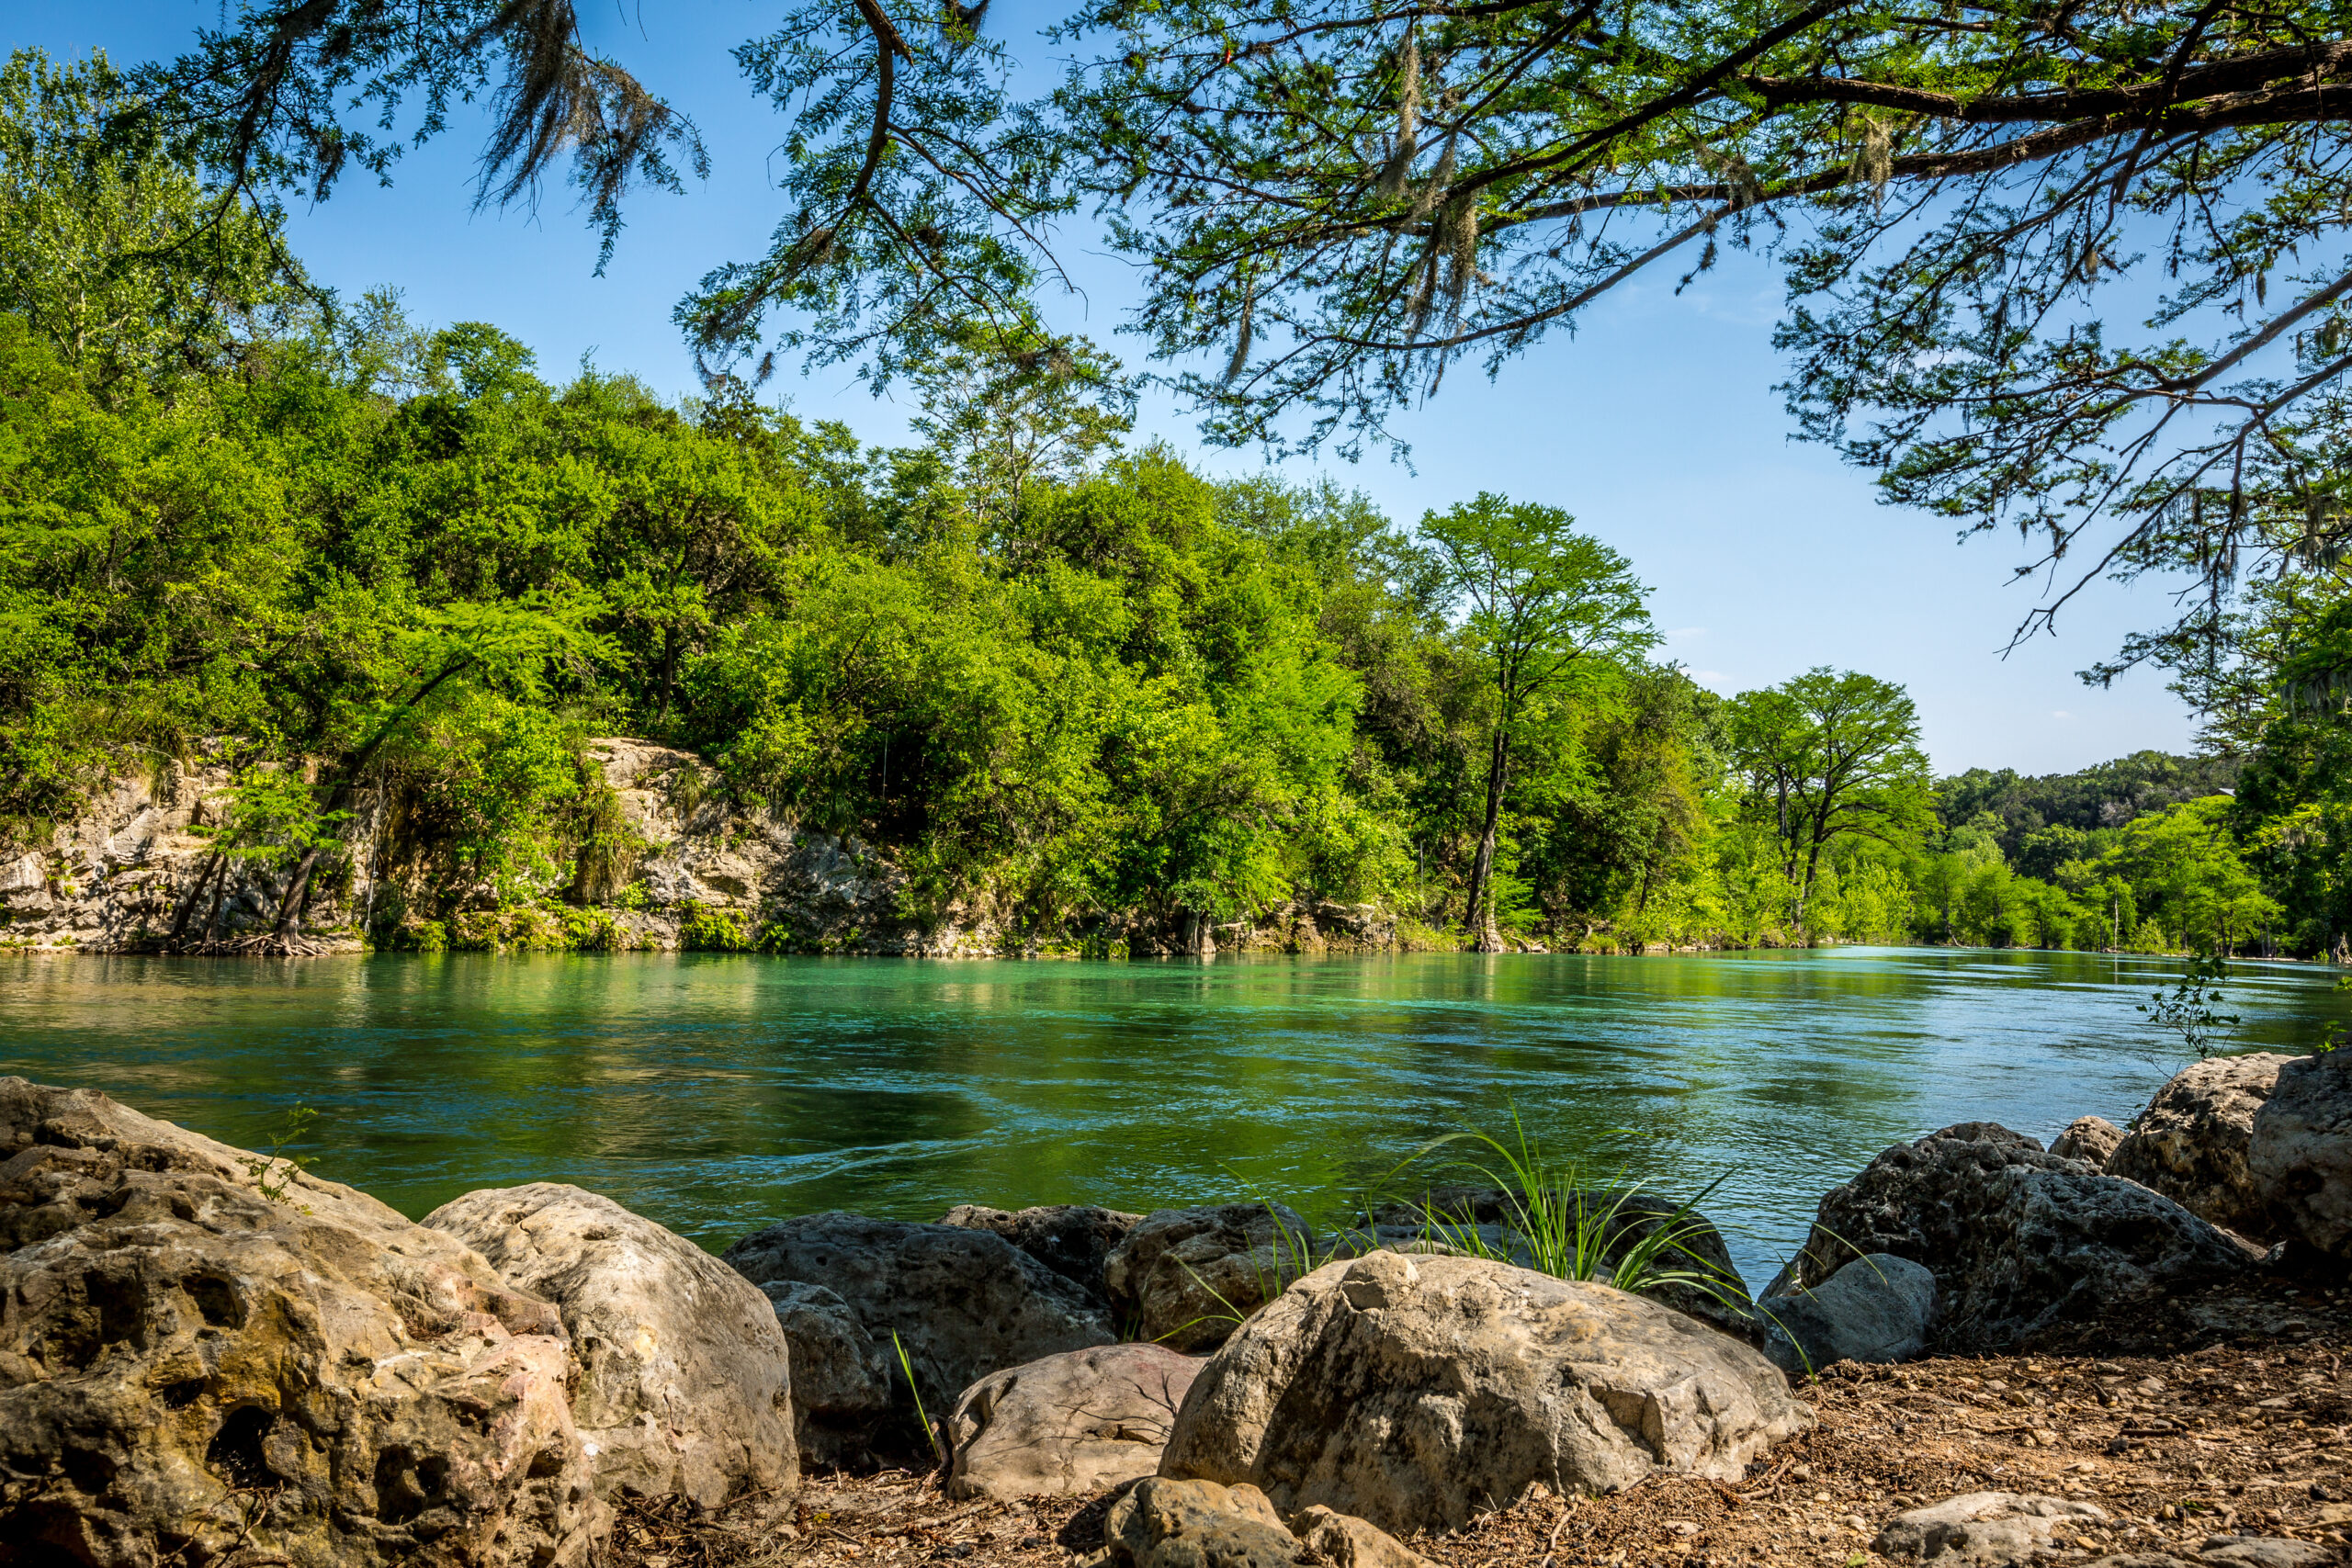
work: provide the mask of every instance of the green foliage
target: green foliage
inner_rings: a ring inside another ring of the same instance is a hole
[[[732,909],[718,908],[689,901],[681,906],[679,926],[680,946],[688,951],[740,953],[751,949],[753,944],[740,913]]]
[[[299,1103],[289,1108],[271,1135],[266,1154],[240,1156],[238,1162],[254,1180],[257,1190],[270,1202],[289,1203],[293,1184],[300,1172],[312,1163],[309,1157],[288,1156],[283,1151],[298,1142],[319,1113],[313,1109]],[[309,1213],[307,1206],[294,1205],[300,1213]]]
[[[2153,1026],[2177,1033],[2199,1062],[2216,1054],[2217,1042],[2242,1021],[2240,1015],[2222,1013],[2215,1010],[2225,998],[2217,983],[2226,976],[2226,961],[2211,953],[2192,954],[2183,976],[2169,990],[2152,993],[2151,1002],[2137,1007]]]
[[[1164,446],[1123,452],[1135,387],[1091,344],[950,312],[926,328],[935,352],[901,363],[921,402],[917,447],[882,450],[755,403],[741,380],[673,406],[623,375],[543,378],[528,348],[487,322],[417,327],[386,289],[337,311],[305,306],[268,214],[209,201],[100,61],[64,73],[21,55],[0,82],[0,224],[30,241],[0,254],[0,832],[29,840],[121,772],[227,761],[236,779],[205,831],[278,897],[277,933],[298,932],[313,886],[349,885],[363,820],[377,871],[373,941],[429,951],[612,950],[630,939],[603,908],[651,909],[640,840],[584,748],[594,736],[636,735],[699,753],[671,774],[669,809],[684,820],[765,813],[889,861],[908,919],[986,908],[1014,942],[1097,950],[1126,931],[1182,943],[1223,923],[1295,920],[1326,902],[1381,907],[1413,943],[1623,951],[1658,946],[1905,940],[2343,953],[2352,899],[2352,622],[2335,562],[2316,546],[2235,632],[2236,665],[2195,668],[2250,754],[2243,768],[2143,755],[2061,780],[1966,774],[1929,795],[1908,695],[1869,674],[1822,671],[1726,701],[1659,663],[1634,569],[1551,505],[1484,493],[1402,530],[1335,485],[1210,478]],[[866,186],[880,204],[777,271],[713,281],[733,342],[778,301],[855,315],[849,268],[994,243],[939,199],[937,246],[880,215],[931,187],[893,147]],[[757,910],[676,909],[690,946],[781,952],[839,940]],[[854,187],[867,151],[856,138],[795,152],[806,200]],[[779,85],[828,70],[780,43],[755,65]],[[984,92],[986,50],[921,66]],[[590,115],[628,96],[582,80],[561,100]],[[156,250],[200,216],[213,239]]]
[[[219,367],[248,346],[271,318],[288,321],[309,303],[307,285],[285,248],[279,214],[236,204],[218,210],[187,156],[167,152],[151,128],[137,127],[140,96],[101,53],[61,67],[38,50],[19,48],[0,69],[0,310],[20,316],[95,388],[119,396],[142,384]]]

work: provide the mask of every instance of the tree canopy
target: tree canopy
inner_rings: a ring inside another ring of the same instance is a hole
[[[1067,79],[1034,100],[1011,94],[1012,56],[983,6],[928,9],[909,0],[806,0],[735,52],[740,70],[786,116],[781,211],[767,252],[718,264],[677,311],[714,371],[793,350],[890,375],[979,330],[1007,350],[1043,331],[1036,299],[1075,217],[1102,225],[1144,279],[1132,322],[1218,441],[1295,446],[1374,439],[1464,355],[1490,368],[1568,328],[1593,301],[1641,276],[1691,277],[1729,245],[1772,257],[1788,276],[1789,402],[1800,431],[1879,473],[1888,496],[1981,529],[2016,527],[2066,581],[2032,626],[2101,571],[2191,570],[2223,591],[2255,561],[2343,544],[2348,525],[2311,457],[2341,444],[2340,378],[2350,365],[2346,17],[2327,0],[2259,7],[2231,0],[2096,6],[2018,0],[1908,9],[1874,0],[1795,0],[1774,6],[1517,0],[1395,6],[1342,0],[1092,0],[1050,31]],[[511,199],[566,160],[609,244],[630,182],[669,186],[705,155],[692,123],[583,42],[569,0],[393,6],[378,0],[245,1],[187,55],[142,74],[164,131],[241,193],[296,185],[322,194],[348,167],[389,172],[403,144],[388,125],[435,132],[456,99],[494,90],[497,122],[482,155],[485,196]]]

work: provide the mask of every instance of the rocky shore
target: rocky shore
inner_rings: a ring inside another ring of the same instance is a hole
[[[1991,1123],[1960,1124],[1890,1149],[1822,1199],[1812,1236],[1766,1292],[1618,1290],[1661,1217],[1605,1194],[1600,1280],[1542,1274],[1503,1194],[1450,1188],[1327,1228],[1272,1204],[1157,1210],[955,1208],[932,1224],[829,1213],[778,1220],[714,1257],[602,1196],[550,1183],[471,1192],[414,1223],[356,1190],[159,1122],[96,1092],[0,1081],[0,1563],[131,1568],[416,1562],[486,1568],[950,1561],[1075,1568],[1630,1564],[2104,1562],[2111,1568],[2310,1568],[2341,1560],[2351,1515],[2352,1055],[2201,1063],[2172,1080],[2128,1131],[2077,1123],[2053,1149]],[[1675,1240],[1693,1269],[1722,1247],[1702,1223]]]
[[[219,757],[175,760],[114,780],[78,818],[55,825],[45,842],[0,855],[0,947],[43,951],[221,953],[358,951],[364,944],[420,950],[727,950],[981,958],[1040,950],[1017,933],[1013,913],[981,897],[920,908],[908,897],[908,876],[891,857],[857,839],[810,829],[784,814],[727,799],[709,768],[693,754],[630,738],[590,739],[582,755],[594,831],[539,877],[533,901],[521,902],[429,852],[397,795],[364,795],[348,818],[327,826],[339,844],[326,870],[307,883],[286,938],[275,941],[292,862],[218,853],[234,774]],[[1062,939],[1056,952],[1144,956],[1243,951],[1304,953],[1394,951],[1408,944],[1394,916],[1372,906],[1323,903],[1271,909],[1253,919],[1215,925],[1190,915],[1163,920],[1140,912],[1101,919]]]

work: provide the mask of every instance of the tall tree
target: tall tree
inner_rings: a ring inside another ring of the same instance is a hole
[[[1537,705],[1559,694],[1590,660],[1631,659],[1657,643],[1639,584],[1623,557],[1574,527],[1574,519],[1562,510],[1482,491],[1475,500],[1424,515],[1419,531],[1462,618],[1460,634],[1483,662],[1492,703],[1487,752],[1483,812],[1464,920],[1479,952],[1502,950],[1491,881],[1510,777],[1514,739]]]
[[[1902,687],[1868,675],[1820,667],[1767,691],[1744,694],[1732,704],[1730,731],[1736,764],[1747,776],[1751,802],[1770,821],[1779,840],[1782,870],[1792,892],[1793,921],[1801,931],[1826,852],[1843,838],[1869,838],[1904,850],[1912,847],[1931,820],[1927,759],[1919,748],[1917,709]]]
[[[60,65],[37,50],[20,49],[0,67],[0,310],[17,313],[54,345],[62,362],[100,388],[211,364],[253,333],[255,314],[308,299],[303,274],[285,248],[276,210],[238,206],[217,213],[189,160],[158,145],[150,129],[121,131],[142,106],[104,55]]]

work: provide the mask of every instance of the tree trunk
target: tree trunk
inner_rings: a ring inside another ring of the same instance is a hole
[[[1507,740],[1504,727],[1498,722],[1491,747],[1483,826],[1473,867],[1467,923],[1472,927],[1473,950],[1483,953],[1505,951],[1495,912],[1491,879],[1507,768]]]
[[[203,898],[211,881],[220,874],[226,857],[216,850],[203,867],[190,890],[183,898],[175,913],[170,937],[170,945],[175,949],[181,945],[188,926],[190,917]]]

